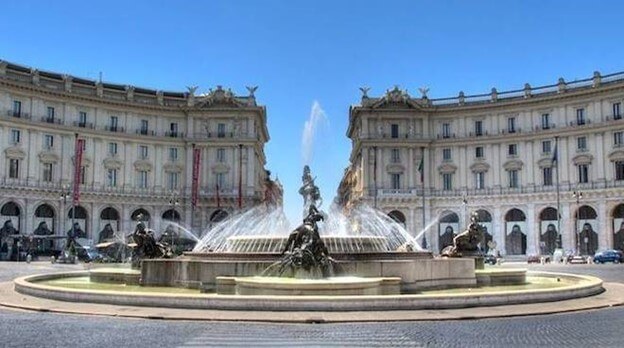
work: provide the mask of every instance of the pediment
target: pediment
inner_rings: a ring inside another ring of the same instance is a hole
[[[134,166],[137,171],[151,171],[152,169],[152,163],[146,160],[138,160],[134,162]]]
[[[608,156],[609,160],[613,162],[618,161],[624,161],[624,148],[617,148],[619,149],[612,150],[609,154]]]
[[[163,168],[165,171],[166,172],[181,172],[183,171],[183,167],[181,165],[173,163],[166,163],[163,167]]]
[[[91,164],[91,159],[83,155],[82,160],[82,166],[89,167]],[[74,164],[74,156],[72,156],[71,161],[72,159],[72,164]]]
[[[541,168],[547,168],[555,166],[552,160],[552,157],[547,157],[549,158],[543,158],[537,162],[538,166]]]
[[[25,153],[20,147],[16,146],[15,146],[10,147],[5,149],[5,154],[7,158],[12,159],[24,159],[26,155]]]
[[[116,158],[112,157],[108,157],[104,159],[103,163],[105,168],[110,169],[119,169],[122,167],[123,163],[122,161]]]
[[[49,151],[41,151],[38,156],[41,163],[55,163],[59,162],[59,157],[56,153]]]
[[[585,153],[583,154],[579,154],[575,156],[574,156],[572,160],[575,165],[589,164],[592,162],[593,158],[594,157],[590,154]]]
[[[504,163],[503,168],[508,171],[511,170],[521,170],[523,166],[523,162],[522,161],[517,159],[512,159],[514,160],[508,160],[508,161]]]
[[[238,97],[229,89],[226,90],[221,87],[223,86],[217,86],[217,90],[210,89],[208,94],[202,96],[196,97],[196,102],[195,106],[200,108],[221,107],[232,107],[236,108],[245,107],[251,104],[248,102],[249,97]]]
[[[405,168],[402,164],[398,163],[391,163],[386,166],[386,170],[388,173],[399,174],[405,172]]]
[[[211,168],[213,173],[226,173],[230,171],[230,167],[227,164],[223,163],[215,163]]]
[[[484,162],[476,162],[471,165],[470,168],[471,171],[476,173],[481,172],[486,172],[490,169],[490,165],[488,163]]]
[[[451,163],[445,163],[439,166],[438,167],[438,171],[443,174],[448,174],[453,173],[457,171],[457,166]]]
[[[379,98],[362,98],[363,106],[369,107],[375,109],[386,108],[390,109],[397,108],[421,109],[421,105],[413,98],[407,93],[407,90],[401,90],[396,86],[392,89],[386,91],[385,95]]]

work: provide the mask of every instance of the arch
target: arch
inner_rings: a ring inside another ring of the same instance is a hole
[[[53,208],[49,205],[44,203],[44,204],[39,205],[35,211],[35,217],[42,218],[53,218],[55,217],[55,213]]]
[[[575,216],[575,221],[576,231],[575,236],[576,248],[581,255],[592,255],[597,251],[598,245],[598,235],[596,231],[596,222],[597,214],[595,209],[588,205],[582,205],[577,210]]]
[[[453,239],[458,231],[459,227],[459,216],[455,213],[451,211],[445,211],[440,214],[441,217],[438,224],[439,233],[438,234],[438,244],[440,253],[444,248],[453,244]]]
[[[506,251],[507,255],[525,255],[527,246],[527,234],[522,230],[526,229],[525,225],[526,217],[525,213],[521,210],[516,208],[511,208],[505,215],[505,219],[506,239],[505,237]]]
[[[405,216],[401,211],[397,210],[392,210],[392,211],[388,213],[388,216],[398,223],[402,224],[404,226],[406,221],[406,217]]]
[[[75,214],[74,218],[77,219],[81,219],[86,220],[88,216],[87,211],[84,207],[80,206],[75,206]],[[72,218],[72,212],[74,208],[70,208],[68,212],[67,218]]]
[[[174,209],[169,209],[164,212],[163,213],[161,217],[164,220],[172,221],[177,222],[181,221],[181,217],[179,212]]]
[[[624,250],[624,202],[623,204],[619,204],[613,209],[612,214],[612,222],[614,235],[613,242],[613,249]]]
[[[578,219],[583,220],[592,220],[597,218],[597,214],[594,208],[585,204],[577,209],[577,214]]]
[[[151,218],[151,217],[150,213],[145,209],[143,208],[139,208],[133,211],[130,217],[132,221],[138,221],[149,222]]]
[[[560,237],[559,232],[557,228],[557,209],[550,207],[546,207],[541,211],[539,215],[540,233],[540,253],[545,255],[549,254],[553,254],[558,245],[558,241]]]
[[[19,216],[21,215],[21,211],[19,207],[16,203],[11,201],[4,204],[0,210],[0,215],[7,216]]]
[[[492,215],[487,210],[483,209],[475,210],[475,213],[480,224],[484,229],[484,239],[483,244],[481,248],[484,253],[488,253],[490,249],[491,241],[493,241],[493,235],[489,232],[492,228],[491,223],[492,225]]]
[[[210,216],[210,222],[215,223],[220,222],[226,219],[229,215],[226,211],[221,209],[216,209]]]
[[[119,220],[119,213],[116,209],[111,207],[106,207],[108,208],[103,209],[100,215],[100,218],[104,220]]]

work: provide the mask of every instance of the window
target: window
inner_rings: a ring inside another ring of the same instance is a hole
[[[143,145],[139,145],[139,158],[142,159],[147,159],[148,157],[148,146]]]
[[[616,161],[615,164],[615,180],[624,180],[624,161]]]
[[[116,156],[118,152],[117,151],[117,143],[114,143],[112,142],[108,144],[108,154],[111,156]]]
[[[217,126],[217,135],[220,139],[221,138],[225,137],[225,133],[226,125],[223,123],[219,123]]]
[[[19,178],[19,160],[17,159],[10,159],[9,162],[9,178],[15,179]]]
[[[547,168],[543,168],[543,182],[544,186],[552,186],[552,167],[545,167]]]
[[[178,149],[174,147],[170,148],[169,149],[169,160],[173,162],[177,161],[178,157]]]
[[[49,123],[54,123],[55,113],[55,108],[53,107],[47,107],[47,115],[46,122]]]
[[[550,154],[551,152],[551,141],[549,140],[545,141],[542,141],[542,153],[545,154]]]
[[[509,133],[515,133],[516,131],[516,118],[514,117],[510,117],[509,116],[508,121],[507,129]]]
[[[401,174],[394,173],[392,174],[391,175],[391,181],[392,189],[398,190],[399,188],[400,190],[400,184]]]
[[[391,149],[391,163],[399,163],[400,161],[400,150],[398,149]]]
[[[579,183],[588,183],[588,165],[586,164],[579,164],[578,167]]]
[[[443,175],[442,173],[443,185],[443,190],[452,190],[452,173],[444,173]]]
[[[118,123],[118,117],[116,116],[110,116],[110,131],[116,132],[117,131]]]
[[[583,152],[587,150],[586,137],[578,137],[577,140],[577,148],[579,152]]]
[[[451,128],[450,123],[443,123],[442,126],[442,137],[445,138],[450,138],[451,136]]]
[[[451,159],[451,149],[447,148],[446,148],[444,149],[443,150],[443,161],[450,161]]]
[[[78,126],[81,127],[86,127],[87,117],[87,113],[83,111],[82,111],[80,112],[79,113],[79,117]]]
[[[484,189],[485,187],[485,172],[476,172],[475,175],[475,185],[476,189]]]
[[[584,125],[585,123],[585,117],[584,108],[578,108],[580,109],[576,109],[577,125]]]
[[[14,100],[13,103],[13,108],[12,113],[13,117],[21,117],[21,108],[22,106],[21,101]]]
[[[483,134],[483,122],[480,120],[476,121],[475,122],[475,135],[478,136],[482,136]]]
[[[614,132],[613,137],[614,135],[614,147],[619,147],[623,146],[624,142],[624,132],[622,131],[618,131],[620,132]]]
[[[475,157],[478,159],[480,159],[484,157],[484,148],[480,146],[475,148]]]
[[[108,187],[116,187],[117,185],[117,169],[108,169],[107,174],[107,183]]]
[[[170,123],[170,137],[178,137],[178,123]]]
[[[85,166],[81,166],[80,171],[80,184],[85,184],[86,182],[86,168]]]
[[[512,188],[517,188],[519,187],[518,178],[518,170],[510,170],[508,171],[509,183],[509,187]]]
[[[169,172],[167,175],[167,188],[170,190],[174,190],[178,188],[179,180],[179,173],[175,172]]]
[[[45,182],[52,182],[53,168],[53,164],[51,163],[44,163],[43,166],[43,175],[42,180]]]
[[[144,189],[148,187],[148,172],[143,170],[137,172],[137,184],[138,188]]]
[[[511,156],[516,156],[517,154],[517,144],[509,144],[508,147],[508,155]]]
[[[545,113],[541,115],[541,125],[542,129],[550,129],[550,115],[549,113]]]
[[[216,184],[219,189],[223,189],[225,186],[225,174],[223,173],[217,173],[215,178],[216,180]]]
[[[149,134],[148,133],[148,120],[141,120],[140,129],[140,134],[145,135]]]
[[[48,149],[52,149],[54,144],[54,139],[53,135],[49,135],[48,134],[44,135],[44,148],[50,150]]]
[[[621,103],[619,102],[612,104],[613,115],[613,119],[616,120],[618,120],[622,118],[621,111]]]
[[[399,125],[397,124],[391,124],[391,137],[394,138],[398,138],[399,136]]]
[[[11,142],[14,144],[19,144],[20,142],[20,137],[21,133],[20,130],[17,130],[13,129],[15,130],[11,130]]]
[[[224,161],[225,163],[225,149],[222,148],[218,148],[217,151],[216,156],[217,154],[217,162],[223,163]]]

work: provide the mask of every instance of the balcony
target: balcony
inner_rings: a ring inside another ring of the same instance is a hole
[[[151,131],[147,129],[137,129],[136,132],[137,135],[154,136],[156,136],[156,132],[152,130]]]
[[[180,132],[172,131],[165,132],[165,134],[166,137],[177,138],[182,138],[184,137],[184,133]]]
[[[82,122],[78,122],[76,121],[72,123],[74,127],[84,128],[93,129],[95,128],[93,124],[93,123]]]
[[[123,127],[113,126],[106,126],[105,129],[106,131],[115,132],[124,133],[125,129]]]
[[[31,118],[29,114],[24,112],[11,110],[7,110],[7,116],[17,118],[27,119],[31,119]]]
[[[55,124],[62,125],[63,123],[61,119],[52,117],[42,117],[41,120],[41,122],[52,124]]]

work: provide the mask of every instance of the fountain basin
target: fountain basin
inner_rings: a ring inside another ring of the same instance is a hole
[[[411,294],[383,295],[349,295],[335,296],[313,295],[296,296],[276,295],[221,295],[214,293],[189,293],[177,288],[172,288],[168,291],[138,292],[126,292],[110,290],[78,289],[46,284],[46,281],[62,278],[88,277],[89,273],[85,271],[67,273],[38,275],[19,278],[14,281],[16,291],[22,294],[63,301],[100,303],[120,305],[198,309],[285,311],[361,311],[394,310],[438,309],[519,304],[558,301],[595,295],[604,291],[601,280],[595,277],[541,272],[528,272],[530,278],[544,279],[553,286],[533,288],[529,286],[478,288],[451,289]]]
[[[356,253],[369,252],[385,252],[389,251],[389,244],[386,237],[379,236],[351,235],[347,236],[329,235],[323,235],[322,238],[330,254]],[[282,251],[288,239],[288,236],[270,236],[259,235],[255,236],[234,236],[227,239],[226,251],[236,253],[278,253]]]

